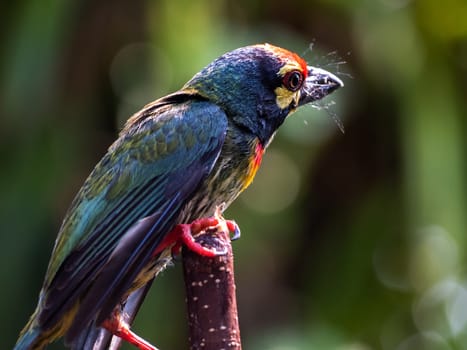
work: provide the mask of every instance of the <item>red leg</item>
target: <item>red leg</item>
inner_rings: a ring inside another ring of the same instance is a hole
[[[178,224],[173,229],[164,239],[152,255],[157,255],[172,245],[172,255],[178,255],[183,245],[200,255],[208,257],[213,257],[227,253],[225,252],[207,248],[196,242],[193,236],[208,228],[213,228],[220,225],[222,230],[227,230],[234,233],[232,239],[237,239],[240,235],[240,231],[236,223],[230,220],[224,220],[218,213],[213,217],[197,219],[190,224]]]
[[[131,344],[135,346],[141,350],[158,350],[158,349],[145,340],[134,333],[130,329],[128,324],[124,322],[120,315],[114,312],[111,316],[111,318],[105,321],[101,326],[106,329],[114,335]]]

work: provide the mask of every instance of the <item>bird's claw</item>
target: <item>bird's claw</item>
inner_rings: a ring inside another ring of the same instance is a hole
[[[224,232],[227,231],[230,233],[232,233],[231,237],[231,241],[234,241],[240,238],[241,234],[240,228],[239,227],[234,220],[225,220],[222,215],[222,213],[225,208],[225,204],[220,204],[222,205],[217,206],[214,216],[216,218],[220,221],[220,224],[225,224],[225,226],[221,228]]]
[[[189,224],[177,224],[172,230],[164,239],[153,254],[155,256],[161,253],[167,248],[172,247],[171,252],[172,258],[177,259],[180,254],[183,245],[192,251],[202,256],[211,257],[221,256],[227,254],[227,248],[208,248],[203,245],[203,241],[197,242],[194,237],[200,233],[209,229],[231,233],[231,241],[240,238],[240,230],[237,224],[232,220],[225,220],[222,216],[222,206],[219,206],[216,210],[215,214],[211,217],[198,219]]]
[[[231,237],[231,241],[234,241],[240,238],[241,236],[241,232],[239,226],[234,222],[236,221],[228,220],[227,221],[227,225],[229,228],[229,232],[232,233]]]
[[[190,224],[183,224],[177,225],[175,229],[179,229],[179,238],[172,249],[172,256],[179,255],[182,245],[186,246],[189,249],[200,255],[208,257],[214,257],[227,254],[228,250],[225,247],[221,249],[213,248],[208,248],[203,245],[203,241],[197,242],[194,237],[200,233],[209,229],[217,229],[226,232],[233,233],[232,240],[238,239],[240,236],[240,230],[238,226],[234,221],[225,219],[217,214],[213,217],[197,219]]]

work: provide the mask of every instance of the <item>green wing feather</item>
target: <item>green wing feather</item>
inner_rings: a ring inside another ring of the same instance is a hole
[[[53,326],[70,308],[96,285],[95,292],[109,297],[115,305],[123,294],[131,281],[150,259],[153,250],[173,225],[180,211],[209,173],[220,152],[227,128],[227,118],[220,108],[206,101],[188,101],[180,104],[180,96],[176,96],[177,104],[171,104],[170,95],[167,100],[149,106],[133,119],[133,123],[127,126],[88,178],[75,199],[62,225],[48,270],[42,293],[39,323],[46,329]],[[84,321],[89,322],[107,301],[103,299],[93,305],[92,310],[83,310],[83,314],[90,313]],[[134,252],[116,251],[118,246],[127,245],[135,248]],[[99,285],[99,280],[109,280],[111,284]],[[143,242],[133,242],[136,238],[141,238]],[[124,271],[113,276],[116,271]]]

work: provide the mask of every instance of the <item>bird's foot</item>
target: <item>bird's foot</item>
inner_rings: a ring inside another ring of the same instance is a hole
[[[160,253],[168,247],[172,245],[172,256],[176,256],[180,254],[182,246],[184,246],[202,256],[209,257],[214,257],[226,254],[227,250],[226,249],[220,250],[205,247],[201,244],[195,241],[194,236],[205,230],[217,228],[220,231],[232,233],[232,240],[238,239],[240,236],[240,230],[237,224],[232,220],[226,220],[220,215],[220,211],[218,210],[213,217],[198,219],[189,224],[178,224],[173,229],[165,238],[154,253],[155,256]]]
[[[102,327],[108,330],[109,332],[127,342],[135,346],[141,350],[158,350],[157,348],[130,330],[129,326],[123,319],[119,313],[113,312],[110,318],[103,322]]]

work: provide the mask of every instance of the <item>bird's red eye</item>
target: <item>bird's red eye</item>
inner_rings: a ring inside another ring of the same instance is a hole
[[[287,72],[284,77],[283,80],[283,85],[289,90],[294,92],[300,89],[303,83],[304,78],[301,72],[297,70],[292,70],[294,71]]]

